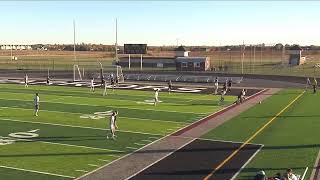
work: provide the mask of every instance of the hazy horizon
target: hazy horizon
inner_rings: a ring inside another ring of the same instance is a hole
[[[83,1],[18,1],[14,2],[0,2],[0,9],[2,16],[2,23],[0,44],[73,44],[73,18],[76,22],[76,43],[106,44],[110,45],[115,43],[115,19],[118,18],[118,44],[122,45],[126,43],[145,43],[151,46],[168,46],[180,44],[188,46],[209,46],[230,45],[249,44],[273,44],[280,43],[285,44],[320,45],[320,26],[317,19],[320,15],[320,1],[301,2],[297,1],[228,1],[224,2],[218,1],[124,1],[95,1],[91,2]]]

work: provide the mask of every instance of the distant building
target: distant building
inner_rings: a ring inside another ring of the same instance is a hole
[[[206,71],[210,69],[210,61],[209,57],[177,57],[176,60],[176,70],[179,71]]]
[[[292,66],[300,65],[304,64],[306,62],[306,58],[302,56],[302,52],[303,50],[300,46],[296,45],[292,46],[289,50],[289,65],[294,65]]]
[[[176,66],[174,57],[153,57],[147,56],[142,58],[142,65],[143,67],[152,68],[166,68],[173,67],[173,68]],[[141,57],[131,57],[130,60],[130,64],[131,68],[136,68],[141,66]],[[119,65],[123,67],[129,67],[129,57],[120,57]]]
[[[187,51],[182,45],[180,46],[179,47],[175,49],[175,57],[188,57],[189,55],[189,51]]]
[[[189,51],[186,50],[183,46],[179,46],[179,47],[175,49],[175,57],[153,57],[147,56],[142,58],[142,64],[143,68],[176,68],[177,71],[206,71],[210,69],[210,61],[209,57],[189,57]],[[141,57],[134,56],[136,57],[130,57],[130,67],[133,68],[141,67]],[[125,67],[129,67],[129,57],[121,57],[119,63],[119,65]]]
[[[0,45],[0,50],[32,50],[32,47],[29,45]]]

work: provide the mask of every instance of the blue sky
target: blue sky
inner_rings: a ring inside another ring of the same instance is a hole
[[[320,45],[320,1],[224,1],[117,1],[70,1],[66,2],[60,1],[19,1],[15,2],[0,2],[1,23],[0,30],[0,44],[23,43],[27,44],[40,43],[73,43],[73,18],[76,22],[76,42],[112,44],[115,42],[115,19],[118,18],[118,36],[119,44],[130,43],[146,43],[152,45],[176,45],[178,40],[179,44],[190,45],[211,45],[242,44],[243,40],[247,44],[265,43],[270,44],[274,43],[305,44]]]

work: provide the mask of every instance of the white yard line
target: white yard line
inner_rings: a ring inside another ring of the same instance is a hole
[[[20,168],[12,167],[8,166],[0,165],[1,168],[11,169],[16,170],[28,172],[31,172],[41,174],[56,176],[61,177],[71,178],[73,179],[76,177],[64,175],[52,173],[45,172],[32,170]]]
[[[68,144],[60,143],[56,143],[47,141],[37,140],[26,139],[18,138],[14,138],[10,137],[0,136],[0,137],[13,139],[21,141],[33,142],[37,142],[49,144],[59,145],[72,147],[83,148],[97,150],[101,150],[111,152],[124,153],[124,151],[114,150],[113,149],[99,148],[87,146],[77,145]]]
[[[97,160],[105,162],[110,162],[112,160],[99,159]]]
[[[174,121],[162,120],[150,119],[140,118],[136,118],[125,116],[120,116],[124,118],[139,120],[144,121],[150,121],[161,122],[170,123],[186,125],[187,124],[184,120],[184,122]],[[79,115],[79,117],[85,113],[66,112],[59,111],[47,110],[40,110],[40,111],[56,113],[62,114],[66,115],[64,114],[72,114]],[[6,107],[8,106],[3,106],[1,107],[0,106],[0,110],[2,108],[3,109],[19,109],[29,111],[33,111],[33,109],[19,107],[17,106]]]
[[[77,128],[92,129],[99,130],[108,131],[108,129],[98,128],[82,126],[69,125],[63,124],[49,123],[45,122],[31,121],[18,120],[14,119],[4,118],[0,118],[0,122],[1,120],[5,121],[9,121],[22,122],[26,123],[43,124],[56,126],[69,127]],[[133,133],[137,134],[141,134],[157,136],[162,136],[164,135],[158,134],[154,134],[141,132],[133,131],[122,130],[118,130],[116,131],[122,132]]]
[[[147,144],[135,143],[134,142],[135,145],[142,146],[146,145]]]
[[[151,140],[142,140],[140,141],[149,142],[149,143],[154,141]]]
[[[184,98],[184,96],[174,96],[176,97],[170,96],[161,96],[164,98],[172,99],[176,99],[180,100],[182,99],[186,100],[186,102],[190,101],[199,100],[207,101],[207,99],[197,99],[200,97],[200,98],[204,96],[194,97],[196,98],[195,99],[189,98]],[[93,94],[92,93],[88,91],[67,91],[67,93],[85,93],[89,95]],[[57,92],[61,92],[61,90],[55,90],[48,88],[44,88],[46,89],[40,89],[41,92],[41,90],[48,91],[53,92],[53,93]],[[153,94],[149,95],[143,95],[137,94],[139,95],[134,95],[134,97],[143,97],[148,98],[152,97]],[[129,94],[125,94],[119,93],[121,94],[116,94],[112,93],[112,95],[116,95],[133,96]],[[22,89],[12,88],[7,88],[5,89],[11,89],[20,90]],[[21,94],[26,94],[22,92],[21,93],[17,92],[16,92],[13,93]],[[72,96],[66,95],[67,97],[74,97],[76,96]],[[135,90],[133,89],[122,89],[125,90]],[[29,89],[33,90],[37,90],[35,89],[29,88]],[[7,91],[4,93],[11,93],[13,92],[7,92]],[[58,95],[51,95],[54,96],[61,96],[57,94]],[[198,95],[200,95],[200,93],[195,93]],[[99,99],[100,98],[93,97],[93,98]],[[92,98],[92,97],[88,97],[88,98]],[[66,96],[65,95],[61,95],[64,96]],[[150,90],[149,92],[151,92]],[[23,83],[24,85],[24,82]]]
[[[76,170],[75,171],[79,172],[83,172],[86,173],[90,171],[82,170]]]
[[[93,164],[87,164],[90,166],[95,167],[99,167],[99,165]]]
[[[118,158],[122,156],[110,154],[108,156],[114,157]]]
[[[139,148],[133,147],[126,146],[128,147],[125,148],[130,149],[138,150],[137,149]]]
[[[153,138],[152,136],[147,138],[151,139],[158,139],[158,137],[154,137]]]
[[[137,108],[133,108],[121,107],[124,109],[141,110],[153,111],[162,112],[176,113],[191,114],[207,114],[205,113],[189,112],[173,111],[163,110],[151,109],[141,108],[143,109]],[[39,103],[44,102],[60,104],[71,105],[86,106],[90,106],[97,107],[105,106],[106,105],[101,105],[87,104],[73,103],[67,102],[69,103],[57,101],[56,102],[48,101],[40,101],[41,102]],[[5,98],[7,99],[1,98],[0,99],[1,100],[10,100],[19,101],[30,102],[34,102],[31,100],[15,99],[11,99]],[[117,109],[116,107],[113,108]]]

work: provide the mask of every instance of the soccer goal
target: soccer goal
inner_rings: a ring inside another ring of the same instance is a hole
[[[110,65],[109,62],[103,62],[95,61],[97,62],[89,61],[81,61],[79,65],[74,65],[73,68],[73,80],[76,81],[84,81],[91,80],[93,77],[95,80],[102,79],[100,80],[105,80],[110,79],[113,75],[113,78],[117,78],[119,83],[125,82],[124,81],[124,75],[121,66],[115,65]]]
[[[114,78],[117,78],[119,83],[123,83],[124,81],[124,76],[121,66],[115,65],[111,65],[109,66],[103,66],[103,71],[106,79],[108,79],[112,76],[114,76]]]

